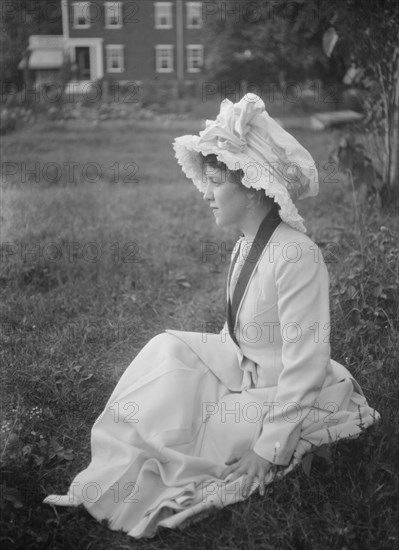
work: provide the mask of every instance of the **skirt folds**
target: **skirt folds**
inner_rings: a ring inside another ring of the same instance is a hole
[[[91,436],[92,457],[89,466],[77,475],[71,484],[67,495],[52,495],[44,501],[56,505],[83,505],[91,515],[99,520],[108,519],[111,529],[124,531],[136,538],[153,536],[160,526],[172,528],[185,526],[209,514],[214,510],[247,498],[257,487],[245,487],[243,477],[233,482],[221,478],[227,460],[239,456],[255,444],[263,425],[262,404],[273,400],[277,388],[252,388],[239,392],[230,391],[205,364],[192,349],[172,334],[163,333],[150,340],[125,371],[92,429]],[[354,390],[352,380],[344,380],[321,391],[319,403],[336,403],[334,422],[326,426],[326,418],[332,411],[315,408],[303,421],[301,436],[290,465],[281,469],[279,476],[287,473],[299,463],[304,454],[316,447],[343,437],[352,437],[372,423],[369,407],[358,427],[359,410],[365,411],[365,398]],[[268,481],[274,480],[272,471]]]

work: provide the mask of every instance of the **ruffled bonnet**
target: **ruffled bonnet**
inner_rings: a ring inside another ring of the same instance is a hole
[[[186,176],[191,179],[197,188],[204,193],[206,189],[206,182],[201,155],[215,154],[218,160],[224,163],[229,170],[243,170],[242,184],[248,188],[263,189],[268,197],[272,197],[279,206],[281,219],[296,229],[307,232],[294,201],[316,195],[318,191],[318,172],[312,156],[293,136],[286,131],[267,113],[264,103],[260,97],[251,93],[244,96],[239,102],[234,104],[226,98],[222,101],[219,114],[215,120],[207,120],[205,129],[197,135],[187,135],[176,138],[173,144],[176,158]]]

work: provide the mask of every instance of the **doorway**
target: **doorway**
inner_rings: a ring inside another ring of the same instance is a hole
[[[76,47],[75,49],[77,72],[77,80],[90,80],[91,76],[90,65],[90,47]]]

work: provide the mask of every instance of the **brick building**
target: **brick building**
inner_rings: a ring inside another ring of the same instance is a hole
[[[64,59],[69,58],[72,64],[72,80],[81,82],[96,81],[104,79],[111,83],[115,81],[142,81],[150,79],[167,79],[181,82],[194,81],[201,76],[204,60],[204,46],[202,8],[202,1],[176,0],[127,0],[117,1],[95,0],[88,1],[78,0],[61,0],[63,36],[30,36],[28,67],[35,72],[36,82],[54,81],[54,72],[60,70]],[[25,59],[20,65],[21,69],[26,63]]]

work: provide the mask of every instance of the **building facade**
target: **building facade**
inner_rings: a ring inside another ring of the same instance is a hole
[[[121,82],[142,81],[152,79],[170,79],[182,82],[196,80],[202,75],[204,61],[204,43],[203,2],[184,0],[124,0],[120,1],[94,0],[61,0],[63,30],[62,43],[63,57],[53,52],[56,40],[59,51],[61,37],[44,36],[40,37],[30,36],[30,47],[29,68],[34,70],[41,80],[47,75],[51,78],[54,70],[59,69],[67,57],[71,63],[71,80],[81,82],[96,81],[104,79],[111,83],[117,81]],[[40,54],[36,51],[40,45]]]

